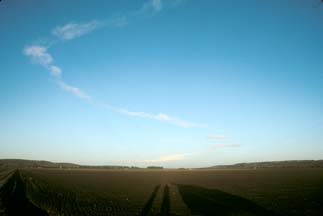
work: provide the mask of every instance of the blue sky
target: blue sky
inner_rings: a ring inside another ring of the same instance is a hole
[[[85,164],[157,165],[172,167],[196,167],[240,162],[299,159],[323,159],[323,6],[319,0],[228,1],[222,0],[203,1],[183,0],[131,0],[109,1],[49,1],[33,0],[29,1],[8,0],[0,2],[0,102],[0,158],[18,158],[73,162]]]

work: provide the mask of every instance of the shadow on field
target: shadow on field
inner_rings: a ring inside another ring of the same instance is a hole
[[[20,215],[43,216],[48,216],[47,212],[44,211],[38,208],[31,203],[26,196],[25,191],[25,186],[23,181],[20,176],[19,171],[15,171],[2,188],[1,186],[0,193],[0,198],[2,203],[2,207],[4,208],[5,215],[11,216]]]
[[[154,190],[150,196],[143,209],[142,210],[141,214],[139,215],[144,216],[149,215],[149,213],[151,209],[156,196],[159,189],[161,185],[157,185]]]
[[[192,215],[199,215],[212,216],[216,215],[231,216],[240,216],[244,215],[249,216],[278,216],[273,212],[267,210],[253,202],[243,198],[223,192],[219,190],[213,189],[208,189],[196,186],[188,185],[177,185],[180,193],[184,201],[191,211]]]
[[[164,188],[163,201],[162,200],[161,210],[161,214],[159,215],[163,216],[167,216],[170,215],[170,202],[169,191],[169,187],[167,184]]]

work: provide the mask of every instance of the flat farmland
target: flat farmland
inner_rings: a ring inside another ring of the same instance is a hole
[[[59,169],[21,169],[15,172],[17,177],[23,182],[23,193],[32,204],[42,210],[46,211],[48,215],[296,215],[319,215],[323,210],[323,170],[311,168],[284,169],[262,169],[252,170],[248,169],[226,170],[210,170],[206,169],[196,170],[160,170],[138,169],[130,170],[86,169],[73,169],[69,170]]]

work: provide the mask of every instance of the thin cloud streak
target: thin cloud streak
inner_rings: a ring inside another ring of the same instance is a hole
[[[191,155],[189,154],[173,154],[175,155],[170,155],[162,156],[156,159],[146,160],[145,160],[142,162],[149,163],[155,163],[172,162],[182,160],[184,160],[186,156]]]
[[[100,22],[99,22],[95,20],[85,23],[69,23],[63,26],[59,26],[55,28],[52,30],[52,34],[62,40],[70,40],[81,36],[89,33],[93,31],[99,27],[100,26]]]
[[[188,156],[204,155],[205,154],[218,149],[229,148],[237,148],[242,146],[238,144],[215,144],[217,145],[208,146],[210,147],[206,150],[198,152],[190,153],[185,153],[169,155],[162,156],[157,158],[158,159],[143,160],[143,162],[148,163],[158,163],[171,162],[183,160],[187,159]]]
[[[53,57],[48,52],[46,47],[38,45],[32,45],[30,46],[26,46],[23,52],[27,56],[31,58],[32,62],[39,64],[48,70],[53,77],[54,77],[56,82],[61,89],[83,100],[88,101],[92,100],[91,96],[87,94],[79,88],[66,83],[62,78],[62,70],[57,66],[53,64]],[[143,112],[136,112],[125,109],[116,108],[112,106],[104,106],[111,109],[114,111],[127,116],[143,118],[155,120],[168,123],[177,126],[184,128],[203,128],[208,126],[206,124],[202,124],[189,122],[169,115],[164,113],[154,114]]]
[[[185,0],[149,0],[145,2],[144,2],[139,10],[135,11],[135,14],[140,15],[142,15],[146,13],[150,13],[155,14],[153,13],[158,13],[167,8],[169,8],[176,7],[185,2]]]
[[[151,3],[151,4],[154,9],[154,10],[159,11],[162,9],[162,4],[161,0],[152,0]]]
[[[54,61],[52,56],[48,51],[48,47],[37,45],[32,45],[24,47],[23,53],[31,59],[33,63],[38,64],[46,68],[55,79],[57,85],[63,90],[85,101],[92,101],[92,97],[80,89],[65,82],[62,78],[62,69],[53,63]],[[128,24],[127,20],[127,16],[121,16],[116,18],[103,21],[93,20],[88,22],[80,23],[71,22],[64,25],[55,27],[51,33],[56,37],[62,41],[66,41],[74,39],[90,33],[98,28],[110,26],[117,27],[122,27]],[[164,113],[153,114],[144,112],[136,112],[118,108],[108,105],[102,106],[120,114],[127,116],[143,118],[164,122],[183,128],[202,128],[209,126],[206,124],[193,123]],[[163,4],[161,0],[149,0],[142,5],[142,10],[152,10],[156,12],[163,10]],[[175,0],[176,4],[179,4],[183,0]],[[56,43],[53,40],[52,45]]]
[[[69,93],[70,93],[79,98],[87,101],[91,100],[91,97],[85,93],[80,89],[77,87],[68,84],[62,80],[62,72],[61,68],[53,64],[53,57],[48,52],[46,47],[38,45],[29,45],[31,46],[26,46],[23,51],[23,52],[26,56],[30,57],[33,63],[38,64],[42,66],[48,70],[50,74],[54,77],[56,82],[61,89]]]
[[[53,75],[55,77],[60,77],[62,73],[62,71],[58,66],[52,65],[49,67],[49,70],[52,76]]]
[[[208,126],[207,124],[202,124],[189,122],[175,117],[173,117],[163,113],[155,114],[148,113],[144,112],[135,112],[124,109],[115,109],[117,112],[127,116],[137,117],[142,118],[151,119],[164,122],[184,128],[204,128]]]
[[[214,150],[226,148],[237,148],[242,146],[238,144],[217,144],[209,146],[209,150]]]
[[[215,150],[225,148],[234,148],[241,147],[241,145],[239,144],[232,144],[232,142],[231,138],[226,136],[220,135],[211,135],[206,138],[211,141],[217,143],[210,146],[209,145],[209,150]],[[218,143],[219,142],[221,143]]]
[[[80,88],[70,85],[59,79],[58,81],[57,79],[57,83],[60,87],[62,89],[67,92],[72,94],[77,97],[84,100],[89,101],[91,100],[91,97],[82,91]]]
[[[211,135],[207,137],[208,140],[215,141],[228,141],[231,139],[229,137],[221,135]]]
[[[128,24],[127,18],[126,16],[123,16],[108,20],[93,20],[88,22],[80,23],[71,22],[64,25],[55,27],[52,31],[52,34],[61,40],[65,41],[74,39],[90,33],[95,30],[104,27],[122,27]]]
[[[45,66],[52,64],[53,60],[52,56],[48,53],[47,52],[47,48],[42,46],[34,45],[30,46],[25,47],[23,51],[25,55],[29,56],[32,60],[34,64],[35,63]]]
[[[163,8],[163,6],[161,0],[147,0],[149,1],[144,2],[141,8],[137,12],[140,14],[141,13],[156,12],[160,12]]]
[[[149,8],[150,7],[155,11],[161,11],[163,7],[162,2],[161,0],[149,0],[151,1],[147,2]]]
[[[51,55],[47,52],[47,47],[38,45],[29,45],[31,46],[26,46],[23,51],[23,52],[26,56],[30,57],[33,63],[35,64],[39,64],[48,70],[52,76],[58,78],[61,76],[62,70],[57,66],[53,64],[53,59]]]
[[[116,18],[112,19],[109,20],[104,22],[103,25],[103,26],[112,27],[118,27],[120,28],[126,26],[128,23],[128,19],[126,15],[122,16],[120,16]]]

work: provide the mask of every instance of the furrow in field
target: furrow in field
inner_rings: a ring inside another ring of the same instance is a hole
[[[5,184],[1,187],[0,192],[0,196],[2,208],[1,210],[4,215],[23,215],[44,216],[48,216],[47,212],[41,209],[36,206],[27,198],[26,193],[25,185],[22,179],[18,170],[17,169],[10,177]]]

